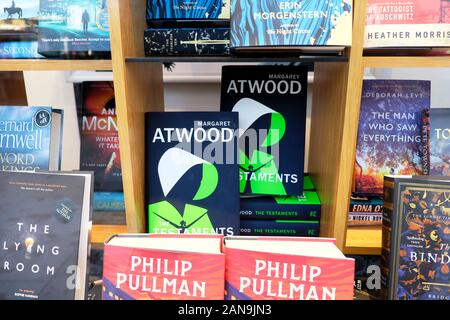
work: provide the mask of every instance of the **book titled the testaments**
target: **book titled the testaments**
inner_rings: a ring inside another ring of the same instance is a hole
[[[366,11],[365,48],[386,47],[450,47],[450,1],[440,0],[369,0]]]
[[[238,122],[238,114],[229,112],[180,112],[160,113],[146,113],[146,170],[148,222],[150,233],[171,234],[193,233],[233,235],[239,233],[239,189],[238,178],[239,174],[237,162],[237,140],[236,133]]]

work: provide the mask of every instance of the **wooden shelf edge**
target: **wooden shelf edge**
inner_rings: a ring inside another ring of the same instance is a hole
[[[369,57],[363,57],[363,64],[365,68],[424,68],[428,67],[432,68],[441,67],[450,67],[450,56],[422,56],[418,57],[406,56],[371,56]]]
[[[72,71],[76,70],[91,71],[107,71],[112,70],[112,64],[111,60],[62,60],[40,59],[0,59],[0,71]]]
[[[363,255],[381,255],[381,242],[382,234],[381,227],[349,227],[347,230],[347,236],[346,245],[344,249],[344,254]]]
[[[96,244],[102,244],[111,236],[117,234],[127,233],[127,226],[125,225],[94,225],[92,226],[91,235],[91,243]]]

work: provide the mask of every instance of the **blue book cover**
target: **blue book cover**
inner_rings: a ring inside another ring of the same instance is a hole
[[[107,0],[40,0],[38,49],[40,54],[47,56],[55,56],[76,53],[89,55],[90,54],[108,54],[110,50],[109,19],[107,4]]]
[[[254,236],[289,236],[294,237],[298,236],[300,237],[307,236],[318,237],[320,233],[320,221],[298,221],[276,220],[241,220],[240,231],[241,235]]]
[[[159,113],[146,113],[146,174],[148,225],[150,233],[194,233],[235,235],[239,234],[239,195],[237,155],[237,141],[236,132],[238,124],[238,114],[229,112],[177,112]]]
[[[243,47],[278,46],[350,46],[352,31],[352,0],[288,0],[284,1],[272,0],[234,0],[232,4],[231,27],[231,45],[236,48]]]
[[[230,0],[147,0],[147,20],[167,20],[171,19],[186,20],[184,19],[194,20],[209,19],[207,20],[222,19],[230,19]]]
[[[429,121],[430,129],[429,153],[430,159],[429,163],[430,167],[429,175],[440,176],[450,176],[450,109],[443,108],[439,109],[433,107],[430,111],[430,117]]]
[[[53,120],[52,108],[48,107],[26,107],[2,106],[0,109],[0,171],[34,171],[41,170],[58,169],[58,167],[53,167],[49,164],[54,156],[59,157],[60,153],[58,140],[52,141],[52,124]],[[52,154],[52,150],[58,151],[58,155]],[[58,138],[55,134],[53,137]]]
[[[268,196],[258,197],[242,197],[240,210],[241,220],[320,220],[321,206],[319,198],[316,192],[312,191],[305,191],[302,196],[276,196],[272,197]]]
[[[123,192],[94,192],[93,201],[93,210],[96,211],[122,212],[125,211],[124,196]]]
[[[0,44],[0,59],[35,59],[44,58],[38,52],[38,46],[37,41],[2,41]]]
[[[240,192],[244,194],[275,195],[303,195],[304,159],[307,99],[307,68],[299,66],[224,66],[222,70],[221,105],[221,110],[237,112],[239,116],[240,158]]]
[[[357,143],[355,167],[355,194],[383,194],[383,180],[385,175],[423,175],[422,156],[422,112],[430,108],[431,82],[414,80],[365,80],[363,86]]]

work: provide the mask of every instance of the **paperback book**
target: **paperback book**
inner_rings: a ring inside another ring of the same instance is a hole
[[[2,249],[0,253],[0,300],[84,300],[87,289],[89,234],[91,223],[91,201],[93,177],[91,173],[57,173],[41,172],[37,173],[21,172],[0,172],[0,193],[2,197],[0,204],[0,241]]]
[[[320,220],[321,206],[319,198],[316,192],[312,191],[304,191],[303,196],[280,196],[248,197],[241,197],[240,204],[240,210],[241,220],[311,220],[315,221]]]
[[[383,223],[381,272],[382,270],[382,283],[381,298],[396,300],[450,300],[450,275],[449,271],[450,259],[449,253],[450,243],[450,235],[449,231],[450,223],[449,215],[450,209],[450,179],[446,177],[439,177],[385,176],[385,201]]]
[[[0,41],[0,59],[38,59],[43,57],[38,53],[37,46],[37,41]],[[1,39],[1,33],[0,36]]]
[[[318,237],[320,233],[320,221],[318,220],[305,221],[287,220],[252,220],[242,219],[240,225],[240,234],[247,236],[279,236],[302,237]]]
[[[434,176],[450,176],[450,109],[442,108],[431,108],[429,112],[428,128],[425,128],[428,138],[424,141],[426,150],[425,152],[426,160],[423,164],[424,167],[428,168],[428,174]],[[425,116],[425,122],[426,120],[426,114]]]
[[[94,192],[93,201],[93,211],[114,212],[121,212],[125,211],[124,196],[123,192]]]
[[[57,110],[50,107],[32,107],[0,106],[0,171],[27,171],[50,170],[59,170],[61,162],[63,115],[62,110]]]
[[[364,197],[352,196],[350,199],[350,205],[348,219],[348,225],[351,226],[381,225],[382,221],[383,208],[384,202],[381,196],[372,196]]]
[[[414,48],[421,47],[435,48],[442,47],[450,47],[450,2],[441,0],[368,0],[366,16],[365,41],[365,48],[372,48],[382,47],[386,48],[393,47],[399,48],[404,47],[410,47]]]
[[[109,18],[107,5],[108,1],[102,0],[40,0],[39,15],[39,26],[38,49],[39,53],[46,57],[79,57],[83,58],[87,57],[104,58],[110,57],[110,49]]]
[[[239,114],[239,142],[240,192],[246,194],[273,195],[303,195],[304,155],[305,141],[307,90],[307,68],[300,66],[224,66],[222,70],[221,105],[221,111],[232,111]]]
[[[357,143],[355,167],[355,193],[361,195],[383,194],[383,179],[385,175],[420,175],[424,172],[421,159],[422,155],[422,115],[423,111],[430,108],[430,97],[431,85],[430,81],[402,80],[364,80]]]
[[[31,37],[36,37],[37,33],[39,5],[39,0],[0,0],[0,6],[3,10],[0,13],[0,38],[5,38],[3,37],[12,38],[17,37],[16,40],[25,34]]]
[[[114,89],[113,82],[93,81],[95,82],[84,82],[75,85],[77,100],[80,128],[81,143],[80,160],[80,170],[95,171],[95,191],[121,192],[123,190],[121,169],[120,150]]]
[[[355,281],[354,285],[355,293],[355,298],[358,300],[373,300],[379,298],[379,293],[381,289],[381,280],[380,257],[379,255],[349,255],[348,257],[355,260]]]
[[[105,245],[104,254],[103,281],[103,300],[224,300],[224,295],[225,258],[222,252],[222,245],[223,237],[216,235],[117,235],[108,240]]]
[[[176,234],[191,233],[234,235],[239,234],[239,196],[237,156],[237,138],[235,133],[238,125],[238,114],[230,112],[152,112],[146,114],[146,174],[148,225],[150,233],[171,233]]]
[[[163,29],[159,28],[157,29],[147,29],[144,34],[145,40],[144,47],[146,56],[163,55],[161,56],[170,55],[230,55],[230,32],[229,28],[179,28]]]
[[[231,48],[241,51],[250,50],[323,50],[340,51],[345,47],[351,45],[352,27],[352,0],[331,0],[305,1],[289,0],[285,1],[269,0],[254,1],[248,0],[234,0],[232,4],[231,27]]]
[[[233,300],[353,300],[354,273],[354,260],[346,258],[336,246],[333,239],[319,238],[291,238],[269,237],[225,237],[225,274],[226,300]]]

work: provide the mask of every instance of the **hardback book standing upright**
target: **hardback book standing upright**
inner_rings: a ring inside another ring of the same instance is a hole
[[[233,300],[353,300],[354,273],[354,260],[346,258],[341,251],[337,248],[333,239],[319,238],[257,237],[225,237],[225,274],[226,300]]]
[[[424,141],[426,151],[424,151],[426,160],[423,165],[428,167],[428,174],[434,176],[450,176],[450,109],[444,108],[433,108],[429,110],[428,128],[425,129],[428,136],[427,141]]]
[[[304,160],[307,93],[307,69],[299,66],[224,66],[222,70],[221,111],[234,111],[239,114],[240,161],[240,192],[247,194],[285,195],[302,195],[303,189]]]
[[[450,177],[439,177],[385,176],[385,200],[383,220],[382,251],[382,283],[381,298],[397,300],[450,300],[450,274],[449,270],[450,262],[449,250],[450,244],[450,221],[449,217],[450,209]]]
[[[80,156],[80,170],[95,171],[95,191],[123,191],[119,142],[114,87],[113,82],[101,81],[94,81],[80,83],[75,85],[77,100],[81,139],[80,144],[81,149]]]
[[[233,0],[232,5],[231,28],[231,47],[237,51],[285,50],[306,51],[340,51],[347,46],[351,46],[352,38],[352,0],[327,0],[307,1],[289,0],[285,1],[271,0]]]
[[[13,300],[83,300],[86,294],[89,250],[89,236],[92,215],[91,206],[93,183],[93,173],[73,172],[41,172],[37,173],[23,172],[0,172],[0,193],[2,197],[0,203],[0,242],[2,250],[0,252],[0,299]]]
[[[383,179],[385,175],[393,174],[400,175],[423,175],[422,159],[422,115],[423,111],[430,108],[430,101],[431,81],[403,80],[365,80],[363,86],[357,143],[355,167],[355,193],[360,195],[383,194]]]
[[[150,233],[192,233],[234,235],[239,234],[239,195],[237,155],[237,141],[236,132],[238,124],[238,114],[229,112],[151,112],[146,114],[146,175],[148,226]]]
[[[215,235],[129,235],[125,234],[112,237],[105,243],[103,277],[103,300],[224,300],[224,285],[225,259],[222,249],[223,236]]]
[[[450,47],[450,2],[445,0],[368,0],[366,16],[365,43],[366,48],[378,48],[424,47],[432,48],[443,47]]]
[[[0,106],[0,171],[26,171],[49,170],[60,170],[61,158],[63,119],[63,111],[46,107],[29,107],[7,106]]]

